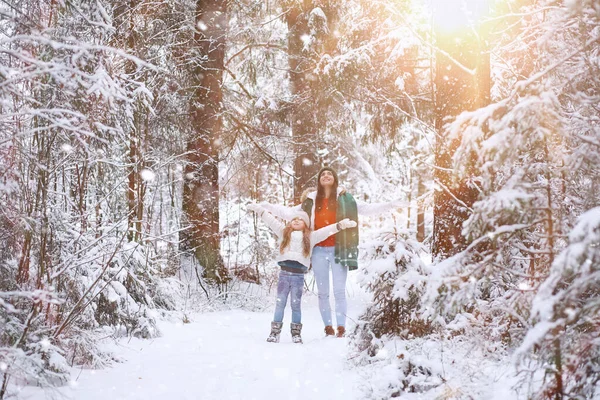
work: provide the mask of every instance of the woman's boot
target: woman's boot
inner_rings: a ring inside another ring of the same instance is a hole
[[[280,334],[282,329],[283,323],[281,322],[271,322],[271,331],[269,337],[267,338],[267,342],[278,343],[280,340]]]

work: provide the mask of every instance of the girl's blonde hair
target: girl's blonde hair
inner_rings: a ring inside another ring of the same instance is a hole
[[[280,245],[280,253],[283,254],[285,249],[289,246],[291,239],[291,234],[293,230],[289,222],[284,229],[283,233],[283,237],[282,241]],[[302,239],[303,254],[305,257],[309,257],[311,248],[310,243],[310,235],[311,231],[305,224],[305,228],[303,230],[303,241]]]

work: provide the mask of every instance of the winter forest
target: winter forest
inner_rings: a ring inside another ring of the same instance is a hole
[[[600,0],[0,0],[0,399],[255,399],[600,399]],[[383,211],[358,217],[359,239],[358,268],[347,277],[348,322],[341,338],[325,336],[317,302],[316,263],[304,276],[302,345],[290,341],[288,307],[280,343],[267,343],[280,273],[278,239],[253,205],[293,207],[305,200],[307,189],[319,190],[318,172],[326,165],[336,171],[341,193]]]

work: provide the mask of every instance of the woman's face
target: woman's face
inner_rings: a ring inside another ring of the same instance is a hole
[[[304,230],[306,226],[305,222],[302,219],[298,218],[294,218],[290,223],[293,230]]]
[[[330,171],[326,170],[321,173],[319,180],[320,185],[324,187],[331,187],[334,185],[334,181],[335,181],[333,173]]]

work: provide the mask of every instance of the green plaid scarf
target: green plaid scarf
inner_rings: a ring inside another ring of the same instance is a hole
[[[359,267],[357,262],[358,254],[359,235],[358,227],[345,229],[339,232],[335,235],[335,261],[343,265],[348,266],[349,270],[355,270]],[[358,222],[358,214],[356,202],[351,194],[345,193],[337,197],[337,206],[336,219],[338,222],[346,218]],[[311,217],[314,201],[313,199],[307,198],[302,204],[302,209]]]

